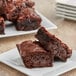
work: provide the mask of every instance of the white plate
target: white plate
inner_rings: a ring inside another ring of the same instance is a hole
[[[63,4],[69,6],[76,7],[76,0],[56,0],[56,4],[57,3]]]
[[[57,76],[68,71],[73,69],[76,68],[76,60],[75,62],[76,58],[76,52],[74,51],[73,50],[73,55],[69,60],[68,58],[67,62],[55,62],[53,67],[39,68],[37,68],[29,69],[24,66],[20,56],[17,49],[15,48],[11,50],[0,55],[0,62],[1,62],[19,71],[29,76],[51,76],[49,75],[53,76]]]
[[[69,7],[58,4],[56,4],[56,8],[63,9],[63,10],[70,11],[75,13],[76,12],[76,8]]]
[[[37,30],[29,31],[16,31],[15,27],[13,26],[8,26],[10,27],[6,27],[5,31],[5,35],[0,35],[0,38],[7,37],[20,35],[27,34],[35,33]],[[45,28],[49,30],[50,29],[56,29],[58,27],[49,20],[41,14],[40,13],[36,11],[40,16],[42,18],[42,22],[41,25],[45,27]],[[8,22],[5,23],[8,24]]]
[[[60,13],[56,13],[56,16],[68,19],[73,20],[75,20],[76,22],[76,18],[71,16]]]
[[[63,11],[71,13],[76,14],[76,9],[74,10],[70,9],[70,10],[66,8],[60,7],[56,7],[56,10],[61,11]]]
[[[76,14],[70,13],[71,12],[62,11],[58,11],[55,13],[66,15],[71,17],[76,18]]]

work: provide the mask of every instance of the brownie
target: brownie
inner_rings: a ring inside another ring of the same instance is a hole
[[[8,20],[14,22],[12,23],[16,22],[18,17],[21,10],[21,7],[15,7],[15,8],[10,10],[6,15],[6,16]]]
[[[55,59],[56,58],[57,58],[63,61],[66,61],[68,57],[69,58],[72,54],[72,50],[64,43],[54,35],[50,33],[43,27],[41,27],[38,31],[36,35],[36,37],[42,45],[46,50],[53,53]]]
[[[24,7],[26,8],[27,7],[32,8],[35,4],[33,1],[29,0],[0,0],[0,15],[4,17],[6,19],[10,20],[11,21],[15,21],[17,19],[19,12],[20,10],[21,12],[20,8],[21,10],[23,6]]]
[[[27,7],[31,7],[32,8],[35,4],[36,3],[30,0],[24,0]]]
[[[4,22],[4,18],[2,17],[0,17],[0,34],[4,34],[5,26]]]
[[[42,20],[41,20],[40,16],[36,13],[34,9],[28,8],[23,8],[23,10],[21,11],[17,20],[17,21],[16,25],[15,23],[16,27],[17,30],[25,31],[30,30],[34,30],[40,27],[40,24]]]
[[[30,0],[17,0],[15,1],[14,2],[15,6],[21,6],[33,8],[33,7],[35,4],[36,3]]]
[[[13,0],[0,0],[0,16],[4,17],[5,21],[7,19],[6,15],[12,8],[13,10]]]
[[[35,42],[28,40],[29,41],[25,41],[20,44],[17,44],[17,48],[18,48],[20,54],[24,64],[27,68],[31,68],[44,67],[51,67],[53,62],[53,55],[50,55],[52,54],[44,50],[44,48],[42,48],[40,43],[36,41]]]
[[[15,0],[17,1],[13,1],[12,4],[12,9],[9,9],[8,13],[6,13],[7,19],[13,22],[16,22],[19,15],[21,11],[28,7],[29,7],[32,9],[33,5],[34,7],[34,2],[33,2],[29,0]],[[6,7],[9,8],[9,5]],[[30,6],[28,6],[28,5],[29,5]]]
[[[4,20],[7,20],[13,22],[13,24],[15,24],[16,29],[20,31],[23,31],[34,30],[40,27],[42,25],[40,25],[42,20],[41,20],[40,16],[36,13],[33,7],[35,4],[33,1],[29,0],[0,0],[0,16],[4,18]]]
[[[5,17],[4,11],[5,13],[4,9],[5,5],[4,1],[5,2],[4,0],[0,0],[0,16]]]
[[[7,0],[0,0],[0,15],[4,14],[4,9],[6,1]]]

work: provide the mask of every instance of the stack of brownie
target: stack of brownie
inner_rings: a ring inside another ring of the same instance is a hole
[[[21,44],[17,44],[17,47],[24,63],[27,68],[31,68],[44,67],[51,67],[52,66],[54,61],[57,60],[63,61],[63,62],[67,61],[68,58],[71,57],[72,53],[72,50],[64,43],[59,39],[50,33],[43,27],[41,27],[38,31],[36,35],[34,36],[39,40],[35,41],[30,41],[30,40],[22,42]]]
[[[3,17],[4,20],[8,20],[14,23],[15,26],[17,30],[21,31],[34,30],[40,27],[41,21],[42,21],[39,15],[36,13],[34,8],[33,8],[35,4],[33,1],[29,0],[0,0],[0,16]],[[3,24],[1,25],[0,24],[0,29],[2,29],[1,26],[3,25],[5,24]],[[0,33],[4,34],[1,32],[0,32]]]

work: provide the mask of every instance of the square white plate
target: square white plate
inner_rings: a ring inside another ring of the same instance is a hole
[[[76,14],[71,13],[66,11],[57,11],[56,13],[69,16],[75,18],[76,18]]]
[[[70,10],[65,9],[57,7],[56,10],[56,15],[61,17],[73,20],[76,20],[76,11]]]
[[[29,69],[24,66],[20,56],[18,52],[17,48],[13,48],[15,49],[9,50],[9,51],[4,53],[0,55],[0,62],[1,62],[19,71],[29,76],[51,76],[49,75],[53,76],[57,76],[68,71],[73,69],[76,68],[76,60],[75,62],[76,58],[76,52],[74,51],[73,50],[73,54],[71,58],[66,61],[68,62],[55,62],[53,67],[39,68],[37,68]]]
[[[56,16],[68,19],[76,21],[76,18],[72,16],[66,14],[60,13],[56,13]]]
[[[56,0],[56,4],[57,3],[63,4],[69,6],[76,7],[76,0]]]
[[[68,6],[63,4],[57,3],[56,2],[56,6],[62,8],[70,10],[76,11],[76,7]]]
[[[27,34],[36,33],[37,30],[29,31],[17,31],[14,26],[8,26],[10,27],[7,26],[5,30],[5,35],[0,35],[0,38],[7,37],[20,35]],[[50,29],[57,29],[57,26],[54,24],[49,20],[37,11],[36,11],[38,14],[38,16],[39,14],[42,19],[42,21],[41,25],[45,27],[45,28],[49,30]],[[6,24],[9,24],[9,22],[6,22]]]
[[[73,8],[64,6],[57,4],[56,5],[56,9],[61,10],[68,11],[74,13],[76,13],[76,8]]]
[[[75,15],[76,15],[76,11],[66,9],[66,8],[57,7],[56,10],[57,11],[59,11],[71,13]]]

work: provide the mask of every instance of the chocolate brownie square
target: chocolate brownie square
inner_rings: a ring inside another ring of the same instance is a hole
[[[34,9],[28,8],[23,8],[23,9],[19,15],[19,18],[17,20],[16,26],[15,24],[17,30],[24,31],[30,30],[34,30],[40,27],[41,25],[40,24],[42,20],[41,20],[40,16],[36,13]]]
[[[51,67],[53,62],[53,55],[50,55],[52,54],[44,50],[45,49],[41,47],[40,43],[35,41],[36,42],[33,42],[29,40],[30,41],[25,41],[20,44],[17,44],[17,47],[21,56],[24,63],[27,68],[31,68],[44,67]]]
[[[41,27],[38,31],[36,35],[36,37],[45,49],[49,51],[49,52],[53,52],[55,58],[57,58],[63,61],[66,61],[68,57],[69,58],[72,54],[72,50],[64,43],[54,35],[53,35],[47,31],[44,27]]]
[[[4,34],[5,26],[4,22],[4,18],[2,17],[0,17],[0,34]]]

